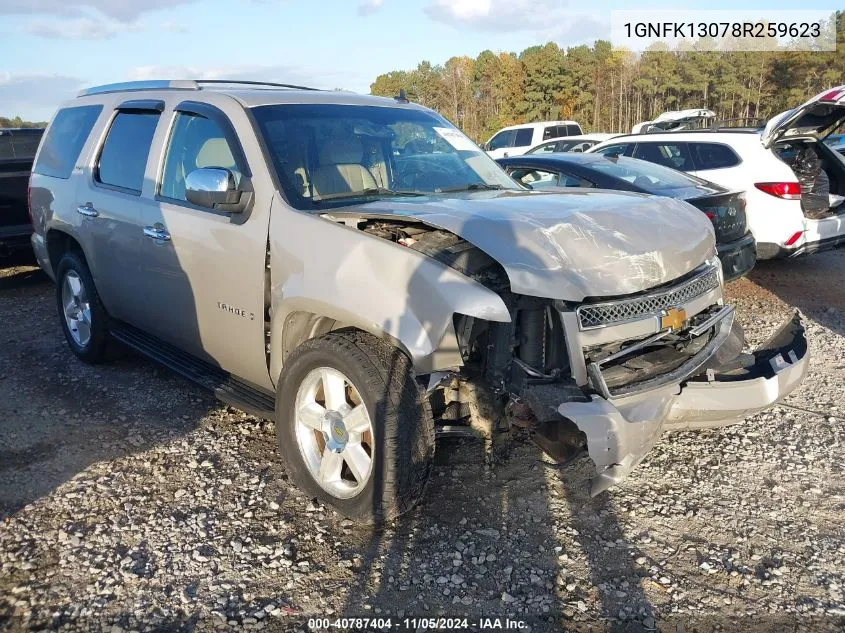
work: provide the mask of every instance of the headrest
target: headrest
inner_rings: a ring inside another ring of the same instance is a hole
[[[230,168],[234,167],[235,162],[227,142],[224,138],[211,138],[204,142],[197,155],[196,164],[197,168],[210,167],[219,167]]]
[[[347,136],[347,137],[322,144],[319,150],[319,160],[321,166],[333,164],[361,164],[363,157],[363,148],[361,143],[355,136]]]

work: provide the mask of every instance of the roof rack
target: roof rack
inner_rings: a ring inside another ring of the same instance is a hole
[[[283,88],[299,90],[319,90],[315,88],[290,84],[257,81],[214,79],[201,79],[197,80],[146,80],[114,83],[97,86],[81,90],[76,96],[80,97],[98,94],[129,91],[178,89],[185,90],[202,90],[204,85],[213,86],[223,85],[264,87],[271,88]]]
[[[761,117],[740,117],[721,119],[715,119],[711,125],[711,131],[725,131],[735,129],[756,129],[765,127],[767,120]],[[740,121],[753,123],[751,125],[726,126],[723,124]]]
[[[304,86],[284,83],[277,83],[260,81],[242,80],[208,79],[195,80],[200,87],[204,84],[221,85],[241,85],[261,87],[283,88],[299,90],[308,90],[312,91],[319,90],[318,88]]]

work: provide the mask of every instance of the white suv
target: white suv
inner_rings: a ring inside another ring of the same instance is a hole
[[[541,142],[562,137],[579,136],[583,134],[581,127],[577,122],[568,120],[549,121],[509,126],[498,131],[483,145],[483,149],[494,159],[521,155]]]
[[[619,136],[587,150],[605,155],[625,155],[647,160],[693,174],[728,188],[746,190],[748,224],[756,239],[759,259],[799,255],[833,248],[845,244],[845,205],[840,200],[845,194],[845,160],[821,140],[845,121],[845,85],[823,92],[795,109],[774,117],[764,129],[700,130]]]

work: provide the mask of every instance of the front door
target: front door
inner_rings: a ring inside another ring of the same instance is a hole
[[[259,385],[269,384],[265,350],[265,272],[269,210],[258,207],[269,204],[270,196],[256,196],[252,208],[242,213],[226,213],[194,205],[186,201],[185,178],[193,170],[205,167],[221,167],[231,170],[240,186],[248,181],[250,173],[241,148],[222,112],[205,107],[202,114],[177,108],[166,151],[155,203],[142,211],[143,236],[141,248],[142,276],[145,281],[144,300],[149,306],[145,330],[205,361]]]

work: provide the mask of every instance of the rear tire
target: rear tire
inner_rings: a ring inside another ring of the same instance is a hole
[[[56,270],[56,299],[60,322],[68,344],[75,355],[81,360],[90,364],[102,363],[110,358],[109,349],[110,339],[108,333],[108,316],[101,302],[88,266],[81,254],[70,250],[61,257]]]
[[[292,479],[302,489],[347,517],[369,523],[379,523],[391,520],[413,507],[421,497],[430,472],[434,449],[434,426],[428,402],[415,381],[409,357],[395,347],[369,334],[352,330],[340,330],[306,341],[292,353],[286,361],[279,383],[276,400],[276,425],[280,450]]]

